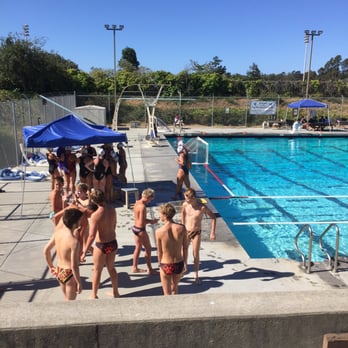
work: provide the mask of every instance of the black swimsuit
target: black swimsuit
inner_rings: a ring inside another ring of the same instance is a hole
[[[135,235],[139,235],[139,233],[144,232],[146,232],[145,228],[141,228],[134,226],[132,227],[132,231]]]
[[[47,160],[49,165],[49,166],[48,170],[51,175],[53,175],[58,166],[56,160],[54,159],[49,159]]]
[[[90,173],[90,171],[86,168],[85,164],[84,160],[85,162],[86,157],[81,157],[80,160],[79,164],[80,168],[80,177],[84,178],[88,178],[87,177]]]
[[[94,175],[96,179],[98,181],[104,178],[105,174],[105,166],[103,164],[103,160],[99,160],[98,164],[95,166],[95,170]]]

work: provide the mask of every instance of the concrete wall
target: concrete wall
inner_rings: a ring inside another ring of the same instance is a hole
[[[252,293],[215,295],[184,295],[164,297],[123,298],[106,300],[47,303],[27,303],[1,306],[0,319],[0,347],[143,347],[214,347],[253,348],[257,347],[282,348],[316,348],[322,346],[324,333],[348,332],[348,296],[346,290],[333,290],[298,293]]]
[[[98,125],[106,125],[106,109],[107,108],[93,105],[85,105],[87,106],[74,107],[74,112],[81,117],[84,117],[86,121],[93,122]]]

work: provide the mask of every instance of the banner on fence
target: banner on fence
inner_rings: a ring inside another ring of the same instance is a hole
[[[255,115],[275,115],[276,113],[276,102],[274,101],[251,101],[250,106],[250,114]]]

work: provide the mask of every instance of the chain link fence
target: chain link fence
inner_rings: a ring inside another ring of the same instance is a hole
[[[58,106],[61,105],[67,109],[72,110],[76,107],[75,99],[75,95],[65,95],[63,96],[56,96],[49,99],[55,103],[50,103],[39,97],[30,99],[26,97],[22,99],[9,101],[0,103],[0,168],[17,166],[22,163],[22,156],[19,144],[23,142],[22,128],[25,126],[33,126],[52,121],[66,115],[68,111]]]
[[[293,110],[288,110],[287,105],[299,99],[278,96],[271,98],[259,98],[255,99],[239,97],[183,97],[177,98],[160,98],[157,103],[155,115],[168,125],[172,125],[176,114],[180,115],[186,125],[197,124],[208,126],[241,127],[260,127],[265,120],[295,120],[300,115],[292,115]],[[49,97],[50,102],[39,97],[30,99],[25,97],[18,100],[11,100],[0,103],[0,168],[18,166],[23,162],[19,144],[23,142],[22,130],[23,126],[36,125],[43,123],[47,123],[64,116],[71,110],[73,113],[75,106],[94,105],[107,107],[107,124],[111,125],[114,105],[109,95],[78,95],[71,94],[61,96]],[[133,122],[142,123],[146,128],[147,120],[146,107],[141,96],[121,99],[118,117],[118,124],[128,126]],[[321,98],[317,100],[329,104],[330,116],[333,125],[337,119],[348,120],[348,105],[344,97],[338,98]],[[277,114],[272,116],[262,115],[249,115],[250,102],[255,100],[274,100],[277,105]],[[327,110],[317,110],[318,116],[322,114],[327,117]],[[302,113],[308,113],[308,110],[301,110]]]

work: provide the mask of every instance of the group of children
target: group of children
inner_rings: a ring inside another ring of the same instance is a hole
[[[110,276],[114,297],[119,297],[117,272],[114,264],[118,246],[116,238],[116,209],[106,201],[105,193],[99,189],[94,189],[92,193],[88,196],[88,186],[83,183],[79,183],[76,188],[76,194],[70,205],[64,208],[54,216],[55,228],[54,234],[45,247],[44,252],[47,263],[53,275],[55,275],[63,291],[65,300],[74,300],[82,288],[79,272],[79,265],[85,261],[86,256],[89,252],[92,254],[94,267],[92,279],[92,290],[90,298],[98,298],[97,294],[103,268],[106,267]],[[187,252],[191,241],[193,246],[194,272],[195,283],[199,285],[199,253],[201,241],[202,220],[205,213],[212,219],[210,239],[215,240],[216,219],[211,210],[196,197],[194,189],[190,188],[185,191],[185,200],[182,205],[180,223],[173,220],[176,213],[174,206],[169,203],[163,204],[159,207],[159,219],[147,219],[147,204],[154,199],[154,192],[151,188],[144,190],[134,206],[134,223],[132,230],[134,237],[135,247],[133,255],[133,273],[147,272],[150,276],[159,273],[152,267],[151,256],[151,243],[146,228],[146,224],[157,224],[159,220],[163,223],[155,232],[156,243],[160,277],[164,295],[177,294],[179,281],[187,271]],[[138,267],[139,257],[143,247],[145,252],[146,270]],[[51,250],[55,247],[57,255],[57,266],[53,265]]]
[[[50,149],[47,156],[49,162],[53,188],[50,195],[50,199],[52,210],[50,214],[56,230],[44,251],[48,266],[60,283],[66,300],[73,300],[82,289],[78,268],[80,263],[84,262],[87,254],[92,253],[94,266],[91,298],[98,298],[97,294],[103,267],[106,266],[110,276],[114,297],[119,297],[118,278],[114,264],[118,246],[116,238],[116,209],[110,204],[111,198],[109,191],[109,177],[117,176],[117,162],[114,157],[118,158],[119,170],[118,176],[126,182],[125,173],[127,166],[124,150],[121,144],[118,144],[118,154],[113,153],[111,146],[105,145],[96,152],[91,146],[86,146],[81,149],[81,156],[77,157],[69,148],[57,152],[56,158]],[[151,244],[146,225],[161,222],[161,226],[155,230],[155,235],[160,276],[164,295],[177,294],[179,281],[187,271],[187,254],[190,243],[192,244],[195,283],[200,285],[199,270],[202,221],[204,215],[208,215],[212,221],[211,226],[210,239],[215,241],[216,218],[210,209],[197,198],[194,190],[190,188],[189,171],[191,167],[189,154],[183,142],[179,141],[177,150],[178,156],[176,160],[178,164],[177,185],[175,197],[181,198],[183,183],[186,187],[179,223],[172,220],[177,213],[174,206],[169,203],[159,206],[159,219],[148,219],[146,207],[154,198],[154,191],[146,188],[134,205],[134,224],[131,230],[133,234],[135,246],[133,254],[132,273],[144,272],[150,275],[159,274],[152,266],[151,255]],[[139,257],[143,249],[147,269],[138,268]],[[53,267],[51,251],[54,246],[57,251],[57,267]],[[80,183],[75,187],[77,162],[80,166]],[[60,166],[63,176],[55,175]],[[57,163],[57,169],[52,164],[54,159]]]
[[[46,155],[49,167],[49,172],[51,176],[51,190],[55,189],[56,178],[61,177],[64,179],[64,191],[67,198],[71,197],[75,192],[75,186],[77,175],[77,165],[79,165],[79,181],[88,185],[89,189],[100,189],[105,193],[107,202],[111,202],[112,198],[114,181],[116,180],[123,184],[127,184],[126,172],[127,166],[126,154],[122,143],[118,143],[116,153],[111,145],[105,144],[97,150],[90,145],[83,146],[79,151],[73,153],[71,147],[59,147],[55,154],[52,149],[49,149]]]
[[[76,195],[70,205],[69,205],[55,215],[55,227],[54,232],[50,240],[46,245],[44,249],[44,254],[50,271],[57,279],[63,292],[65,300],[74,300],[82,290],[82,286],[79,269],[80,264],[85,262],[86,255],[90,252],[92,254],[94,267],[92,281],[92,292],[90,298],[98,298],[97,294],[99,287],[102,271],[105,265],[109,273],[112,284],[114,297],[119,297],[118,288],[118,277],[114,264],[116,252],[118,248],[116,238],[116,209],[106,202],[104,191],[95,188],[88,198],[86,183],[80,183],[77,187],[77,191],[80,195]],[[53,266],[52,251],[55,248],[57,259],[57,265]],[[80,196],[81,192],[86,189],[85,194]]]

